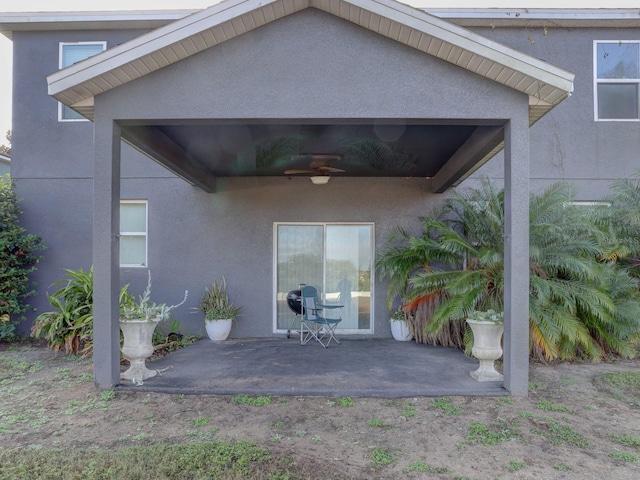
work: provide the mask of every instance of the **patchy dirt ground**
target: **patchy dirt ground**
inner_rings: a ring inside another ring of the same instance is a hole
[[[619,480],[640,478],[640,389],[610,385],[605,375],[612,372],[639,372],[640,361],[587,364],[532,365],[529,398],[487,397],[408,398],[400,400],[361,398],[271,397],[267,405],[252,405],[256,399],[225,396],[187,396],[125,392],[96,392],[93,387],[91,361],[57,355],[43,347],[0,345],[0,448],[108,448],[137,445],[237,439],[252,441],[269,449],[273,455],[288,455],[306,471],[317,470],[316,478],[348,478],[537,479],[602,479]]]

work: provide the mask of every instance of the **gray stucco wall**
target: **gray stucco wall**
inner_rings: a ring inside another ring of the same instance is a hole
[[[514,104],[526,109],[526,97],[522,94],[405,46],[326,13],[313,9],[308,9],[233,39],[187,59],[105,93],[96,98],[96,111],[113,119],[166,118],[260,119],[279,118],[297,119],[406,118],[428,119],[437,118],[507,119],[514,115]]]
[[[59,42],[106,41],[109,48],[141,34],[141,31],[122,30],[90,32],[13,32],[14,61],[13,72],[12,179],[16,180],[17,195],[23,200],[20,205],[23,210],[22,223],[29,232],[42,236],[48,247],[34,277],[39,295],[29,300],[34,309],[26,314],[28,319],[19,330],[21,334],[29,334],[31,321],[38,314],[51,308],[44,293],[51,284],[63,277],[65,269],[89,268],[91,264],[93,173],[93,124],[89,122],[58,122],[58,103],[47,94],[46,76],[59,68]],[[173,176],[164,169],[128,149],[130,164],[142,164],[150,176]]]
[[[640,28],[555,28],[541,29],[489,28],[473,30],[487,37],[575,73],[574,93],[533,126],[530,131],[531,187],[533,191],[539,191],[559,179],[566,180],[576,185],[578,197],[583,200],[596,200],[605,197],[613,180],[637,174],[640,168],[640,121],[594,121],[593,40],[640,40]],[[477,173],[496,178],[503,177],[501,155]]]
[[[509,118],[526,106],[521,95],[318,11],[308,11],[238,38],[97,98],[97,112],[115,119],[146,117],[205,118],[307,118],[311,119],[436,117]],[[313,187],[307,178],[219,178],[217,193],[209,194],[194,188],[128,147],[123,147],[122,198],[143,198],[149,201],[149,268],[153,275],[155,300],[171,303],[179,301],[185,288],[190,290],[190,301],[175,314],[189,333],[202,332],[200,316],[189,311],[213,276],[226,276],[234,301],[246,307],[231,336],[270,336],[272,327],[273,222],[302,221],[374,221],[378,249],[395,225],[415,226],[415,220],[441,198],[424,193],[421,180],[333,178],[327,186]],[[49,247],[35,277],[41,293],[32,303],[37,309],[30,318],[49,307],[44,294],[46,287],[63,276],[65,268],[87,268],[91,265],[92,179],[92,123],[58,123],[56,102],[47,95],[45,76],[58,68],[58,41],[108,40],[111,47],[139,33],[130,31],[15,33],[13,156],[13,174],[23,201],[25,228],[43,236]],[[612,177],[630,175],[638,165],[639,124],[635,122],[593,122],[592,38],[640,38],[640,32],[552,29],[532,44],[523,30],[489,29],[481,33],[577,73],[575,93],[531,129],[531,176],[534,190],[560,177],[578,183],[583,199],[600,198]],[[383,286],[376,282],[375,336],[389,336]],[[122,269],[121,279],[137,294],[143,290],[148,269]],[[497,178],[503,178],[502,155],[480,171]]]

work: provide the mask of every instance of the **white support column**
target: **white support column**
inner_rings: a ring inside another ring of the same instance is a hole
[[[504,297],[505,309],[504,353],[504,386],[513,396],[528,396],[529,355],[529,132],[528,117],[522,116],[511,120],[505,127],[504,171],[505,179],[505,198],[504,265],[505,287]]]
[[[94,382],[97,389],[109,389],[119,383],[120,371],[119,336],[119,244],[120,161],[121,136],[119,126],[110,119],[102,119],[97,114],[94,126],[94,169],[93,244],[94,286]]]

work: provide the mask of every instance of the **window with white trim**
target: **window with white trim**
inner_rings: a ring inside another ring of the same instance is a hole
[[[102,52],[106,49],[106,41],[98,42],[79,42],[71,43],[61,42],[59,46],[59,69],[65,68]],[[88,121],[85,117],[62,103],[59,103],[59,121]]]
[[[640,120],[640,41],[594,41],[594,75],[595,119],[601,121],[621,121]]]
[[[120,267],[147,267],[147,200],[121,200],[120,205]]]

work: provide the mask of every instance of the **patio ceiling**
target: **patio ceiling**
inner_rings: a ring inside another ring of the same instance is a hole
[[[440,193],[460,182],[503,148],[504,121],[435,119],[416,121],[389,119],[337,119],[319,122],[297,119],[266,120],[261,122],[254,119],[245,121],[204,120],[120,121],[123,140],[189,183],[208,192],[216,191],[216,179],[225,177],[310,176],[325,174],[335,177],[384,177],[425,178],[425,191]],[[318,165],[344,170],[327,172],[314,170]]]
[[[299,170],[301,175],[314,175],[313,165],[323,165],[342,170],[330,172],[331,177],[422,177],[429,180],[427,187],[439,192],[443,191],[465,175],[502,142],[502,125],[482,123],[433,121],[420,123],[375,120],[368,122],[359,119],[352,122],[313,123],[290,120],[276,123],[202,122],[124,122],[122,126],[123,139],[189,182],[208,191],[214,191],[216,177],[299,175],[289,170]]]

